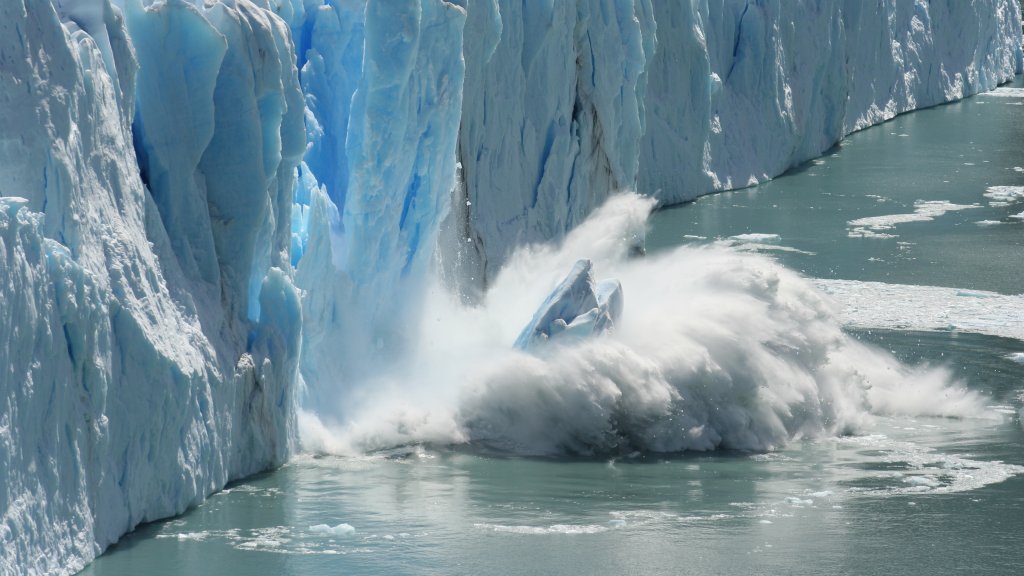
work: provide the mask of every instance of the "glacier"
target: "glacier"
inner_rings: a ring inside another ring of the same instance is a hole
[[[664,205],[766,180],[827,150],[847,134],[911,110],[990,90],[1023,70],[1020,5],[1012,0],[876,0],[564,0],[0,0],[0,327],[5,335],[0,351],[0,552],[0,573],[73,573],[138,523],[181,513],[230,481],[283,463],[296,449],[303,408],[326,423],[344,424],[381,369],[404,363],[422,338],[435,267],[468,302],[501,299],[501,270],[523,245],[564,239],[616,191],[633,188]],[[497,424],[487,404],[509,393],[497,375],[462,414],[470,433],[492,434]],[[639,404],[637,435],[661,433],[653,419],[673,392],[662,386],[650,397],[639,387],[624,391]],[[795,432],[800,425],[762,413],[770,441],[736,438],[733,444],[763,448]],[[618,285],[601,283],[583,312],[622,309]],[[711,433],[664,439],[668,448],[716,446]],[[540,300],[512,307],[516,335]],[[622,228],[628,251],[641,251],[642,234]],[[581,255],[558,263],[561,276]],[[597,338],[585,350],[615,346]],[[596,380],[592,393],[614,397]],[[597,361],[583,354],[569,366]]]
[[[470,13],[467,35],[465,104],[459,146],[468,210],[452,211],[463,238],[469,239],[454,273],[485,287],[517,245],[562,236],[616,190],[633,189],[653,196],[666,205],[687,201],[709,192],[755,185],[823,153],[848,134],[910,111],[993,89],[1022,71],[1020,5],[1011,1],[840,0],[756,1],[741,0],[575,0],[564,2],[507,1]]]
[[[3,328],[0,431],[0,573],[71,574],[137,524],[183,512],[231,480],[282,464],[295,444],[293,399],[301,334],[300,301],[286,259],[295,166],[304,150],[303,114],[290,37],[280,18],[247,2],[196,5],[173,1],[147,9],[135,0],[118,8],[106,2],[4,0],[0,5],[0,177]],[[132,40],[133,36],[152,39],[152,47]]]

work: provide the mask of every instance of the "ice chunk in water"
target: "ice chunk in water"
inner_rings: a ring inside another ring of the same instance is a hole
[[[617,280],[611,279],[595,284],[592,272],[592,261],[582,258],[574,266],[571,272],[552,292],[541,306],[529,325],[521,332],[515,343],[516,348],[527,350],[555,339],[583,338],[603,333],[614,325],[620,316],[623,308],[623,295],[621,285]]]
[[[309,531],[315,534],[330,537],[340,537],[349,536],[355,533],[355,528],[349,524],[345,523],[341,523],[335,526],[331,526],[327,524],[321,524],[310,526]]]

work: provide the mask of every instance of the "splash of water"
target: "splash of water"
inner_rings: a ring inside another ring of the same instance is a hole
[[[444,445],[468,443],[490,449],[530,455],[609,454],[636,451],[668,452],[718,449],[771,450],[794,438],[861,431],[870,425],[873,414],[926,415],[966,417],[983,415],[983,402],[940,368],[906,366],[879,349],[862,344],[842,331],[836,306],[807,280],[766,257],[721,246],[687,247],[643,258],[630,257],[654,203],[633,193],[616,196],[558,245],[525,246],[510,259],[479,306],[465,306],[439,286],[430,290],[416,350],[338,398],[355,416],[343,425],[329,428],[307,413],[300,418],[304,444],[310,450],[344,454],[417,443]],[[513,349],[512,342],[546,296],[579,258],[590,258],[599,277],[620,279],[625,295],[624,315],[613,331],[593,339],[528,353]]]

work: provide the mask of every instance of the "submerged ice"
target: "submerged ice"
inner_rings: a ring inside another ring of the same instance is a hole
[[[872,6],[853,0],[794,2],[626,0],[395,0],[0,0],[0,319],[2,331],[0,394],[0,572],[72,573],[138,523],[179,513],[236,478],[282,463],[296,447],[298,419],[309,447],[335,451],[372,449],[410,442],[467,443],[519,453],[546,454],[733,448],[768,450],[794,437],[860,429],[874,413],[973,414],[977,403],[939,371],[909,368],[844,336],[834,307],[805,280],[765,258],[716,246],[636,259],[651,206],[763,180],[823,151],[845,134],[907,111],[990,89],[1021,70],[1020,13],[1014,0],[938,4],[920,0]],[[1006,190],[989,190],[991,201],[1017,202]],[[637,189],[654,200],[628,195],[606,200],[622,189]],[[927,206],[907,217],[935,216],[941,207]],[[345,524],[311,529],[341,535]],[[910,399],[940,392],[932,405]]]

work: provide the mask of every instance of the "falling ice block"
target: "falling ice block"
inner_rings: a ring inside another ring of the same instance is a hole
[[[613,327],[621,314],[623,306],[623,297],[621,285],[618,280],[611,279],[595,283],[592,272],[592,261],[585,259],[580,259],[569,274],[551,293],[540,307],[530,323],[520,334],[514,346],[523,350],[530,350],[555,340],[564,341],[576,340],[600,334]]]

